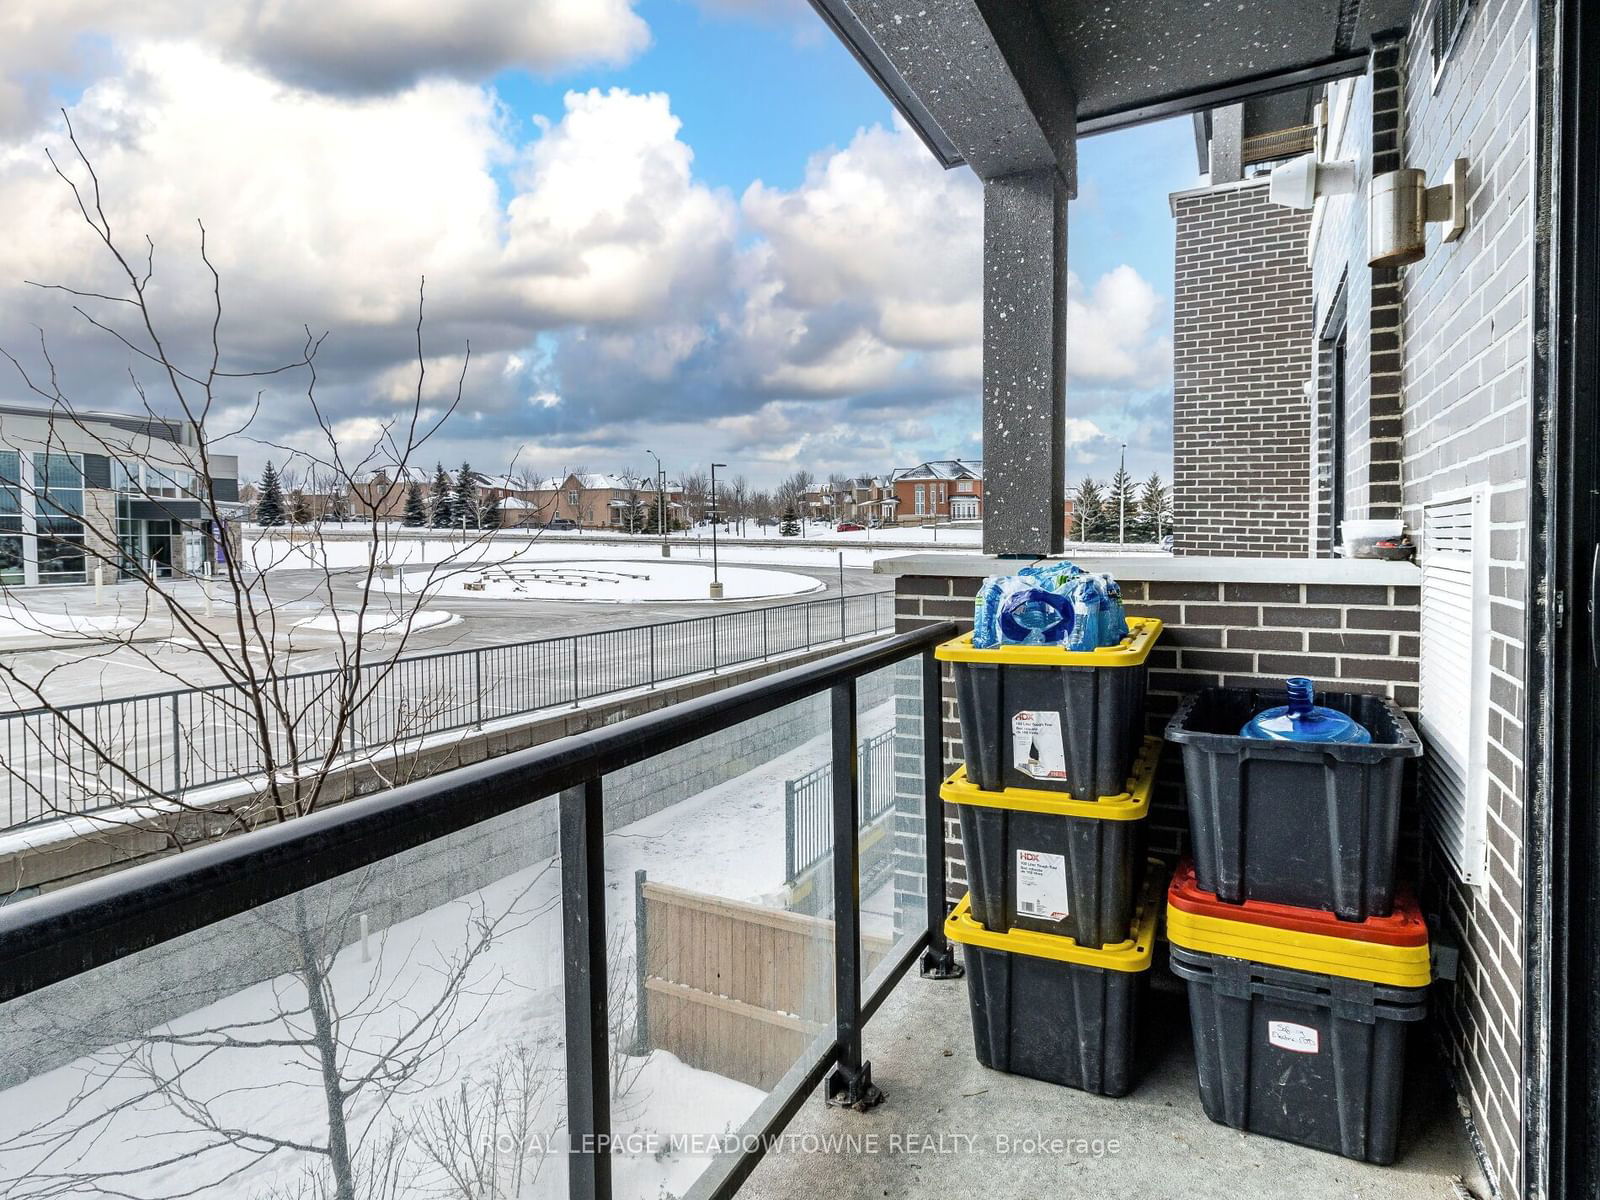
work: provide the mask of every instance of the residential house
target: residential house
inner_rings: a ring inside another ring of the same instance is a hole
[[[900,524],[921,524],[933,521],[977,521],[983,518],[983,467],[981,461],[953,459],[925,462],[913,467],[897,469],[892,476],[896,515]]]

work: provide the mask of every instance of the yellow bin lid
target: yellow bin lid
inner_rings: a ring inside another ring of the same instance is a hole
[[[1142,972],[1150,968],[1160,906],[1159,901],[1161,869],[1159,862],[1146,863],[1146,887],[1133,919],[1130,939],[1098,948],[1083,947],[1068,937],[1015,928],[1007,933],[996,933],[985,928],[970,915],[970,893],[962,898],[945,923],[945,935],[953,942],[1066,963],[1128,973]]]
[[[1394,945],[1269,926],[1188,911],[1169,902],[1167,909],[1166,935],[1173,946],[1263,964],[1405,988],[1424,988],[1431,980],[1430,949],[1428,943]]]
[[[1147,737],[1124,793],[1084,800],[1066,793],[1019,787],[1007,787],[994,791],[980,789],[969,780],[963,764],[940,786],[941,799],[953,804],[987,807],[1057,816],[1129,821],[1141,819],[1147,815],[1163,741],[1157,737]]]
[[[1131,634],[1118,644],[1087,651],[1069,651],[1059,646],[1041,645],[1004,645],[986,649],[973,648],[971,632],[941,644],[934,649],[938,660],[964,663],[1059,667],[1135,667],[1143,664],[1162,629],[1162,622],[1158,618],[1129,616],[1127,622]]]

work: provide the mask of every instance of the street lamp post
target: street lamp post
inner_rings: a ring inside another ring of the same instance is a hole
[[[670,557],[670,549],[666,527],[665,500],[664,495],[665,475],[660,458],[654,451],[647,450],[655,460],[657,465],[656,477],[658,497],[658,529],[661,539],[661,553],[663,558]]]
[[[711,467],[710,489],[711,493],[713,568],[713,579],[710,585],[710,599],[720,600],[723,595],[723,587],[719,577],[718,564],[718,528],[721,516],[718,496],[716,472],[719,467],[725,469],[728,464],[712,462]]]
[[[1124,477],[1125,473],[1125,456],[1126,446],[1122,443],[1119,464],[1118,482],[1119,504],[1119,545],[1126,545],[1126,533],[1125,506],[1126,490]]]

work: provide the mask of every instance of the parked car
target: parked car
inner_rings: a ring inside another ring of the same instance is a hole
[[[577,523],[568,518],[562,517],[553,517],[546,523],[545,528],[549,530],[564,531],[576,530],[578,528]]]
[[[762,517],[757,519],[756,524],[758,528],[765,529],[775,527],[780,524],[776,519],[768,517]]]
[[[835,528],[835,532],[859,532],[864,530],[865,526],[853,521],[845,521],[838,524]]]

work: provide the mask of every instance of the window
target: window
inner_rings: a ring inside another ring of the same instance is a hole
[[[570,507],[577,507],[579,500],[579,493],[575,490],[567,492],[567,500]]]
[[[1347,398],[1347,331],[1341,327],[1331,345],[1328,423],[1329,439],[1328,467],[1329,479],[1329,546],[1336,546],[1340,539],[1340,524],[1344,518],[1347,428],[1348,411]]]
[[[1472,0],[1436,0],[1432,18],[1432,60],[1434,80],[1437,81],[1472,6]]]
[[[974,490],[974,482],[969,479],[965,479],[958,482],[957,487],[957,492],[965,494],[971,494]]]
[[[16,451],[2,451],[0,455],[0,585],[12,585],[25,583],[25,568],[20,474],[22,457]]]
[[[86,561],[82,518],[84,510],[84,480],[81,456],[50,453],[35,453],[33,457],[35,520],[37,538],[38,578],[40,583],[84,582],[86,578]]]
[[[917,484],[914,488],[914,507],[916,515],[927,515],[927,490],[925,485]]]

